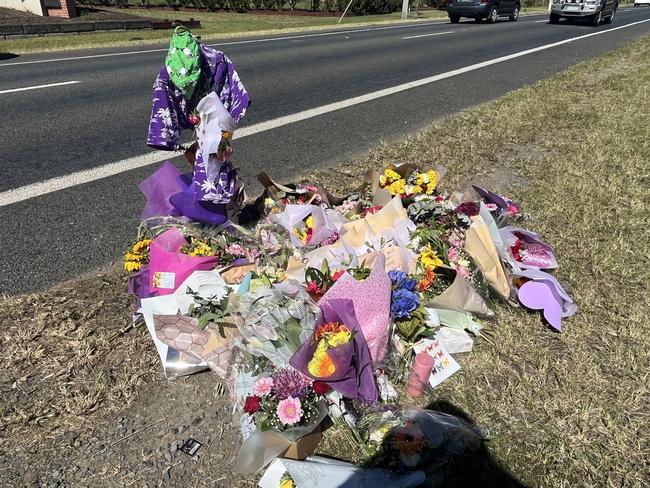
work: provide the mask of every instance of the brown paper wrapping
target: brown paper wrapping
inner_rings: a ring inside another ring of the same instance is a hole
[[[491,317],[495,315],[493,310],[491,310],[485,301],[473,288],[467,280],[453,269],[445,267],[438,267],[435,274],[441,274],[445,276],[449,279],[453,279],[452,283],[443,293],[425,304],[437,308],[457,310],[473,313],[484,316]]]
[[[280,457],[298,460],[303,460],[312,455],[315,451],[322,438],[321,424],[314,431],[301,438],[294,442],[292,442],[288,448]]]
[[[481,217],[473,217],[473,221],[470,227],[466,232],[466,236],[465,249],[483,273],[490,286],[503,298],[508,300],[510,293],[510,286],[495,245],[488,229],[487,225]]]

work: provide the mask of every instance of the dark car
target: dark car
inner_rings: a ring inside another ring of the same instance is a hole
[[[486,19],[488,23],[495,23],[499,17],[508,17],[510,21],[515,21],[519,18],[520,8],[520,0],[447,0],[447,11],[451,23],[458,23],[462,17],[474,18],[478,22]]]

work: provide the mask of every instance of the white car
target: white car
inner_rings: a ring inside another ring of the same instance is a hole
[[[650,0],[635,0],[634,4],[634,8],[635,7],[643,5],[650,6]]]

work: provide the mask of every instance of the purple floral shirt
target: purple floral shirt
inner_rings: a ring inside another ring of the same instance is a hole
[[[153,88],[152,110],[147,141],[148,146],[163,150],[179,150],[181,143],[181,131],[193,128],[188,119],[192,107],[179,89],[171,82],[167,69],[163,65],[154,83]],[[236,123],[244,116],[250,103],[250,98],[236,71],[233,63],[220,51],[201,45],[202,69],[209,80],[209,92],[215,92]],[[196,200],[208,200],[217,203],[226,203],[230,200],[236,180],[236,175],[230,164],[226,163],[213,181],[207,181],[208,175],[201,157],[194,168],[193,182],[190,188]]]

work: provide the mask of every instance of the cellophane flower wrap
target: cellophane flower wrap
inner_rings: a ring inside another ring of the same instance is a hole
[[[246,294],[242,297],[238,312],[239,316],[238,324],[243,338],[241,347],[254,356],[266,358],[277,367],[285,367],[289,365],[289,359],[311,336],[319,310],[302,287],[298,287],[293,296],[286,293],[286,289],[281,290],[275,287],[260,287],[254,292]]]
[[[355,314],[353,301],[344,299],[334,299],[321,306],[321,314],[312,335],[293,356],[290,361],[291,365],[304,374],[316,380],[323,381],[346,397],[370,403],[377,402],[377,387],[375,382],[370,354],[360,326]],[[323,339],[316,336],[317,330],[327,324],[337,324],[346,326],[351,335],[350,340],[326,349],[325,356],[320,359],[326,364],[318,371],[313,367],[314,361],[318,361],[319,349],[324,344]]]
[[[285,228],[289,233],[291,242],[295,247],[299,248],[307,246],[316,246],[332,237],[337,232],[336,227],[324,211],[323,207],[316,205],[306,205],[288,204],[282,212],[272,215],[271,220],[276,223]]]
[[[369,467],[381,467],[402,472],[423,469],[427,474],[428,486],[440,486],[434,480],[440,483],[445,481],[449,463],[464,456],[471,455],[482,446],[483,435],[479,429],[459,418],[445,413],[429,410],[413,408],[405,408],[401,410],[386,411],[379,414],[366,415],[359,426],[364,432],[369,458],[364,464]]]

